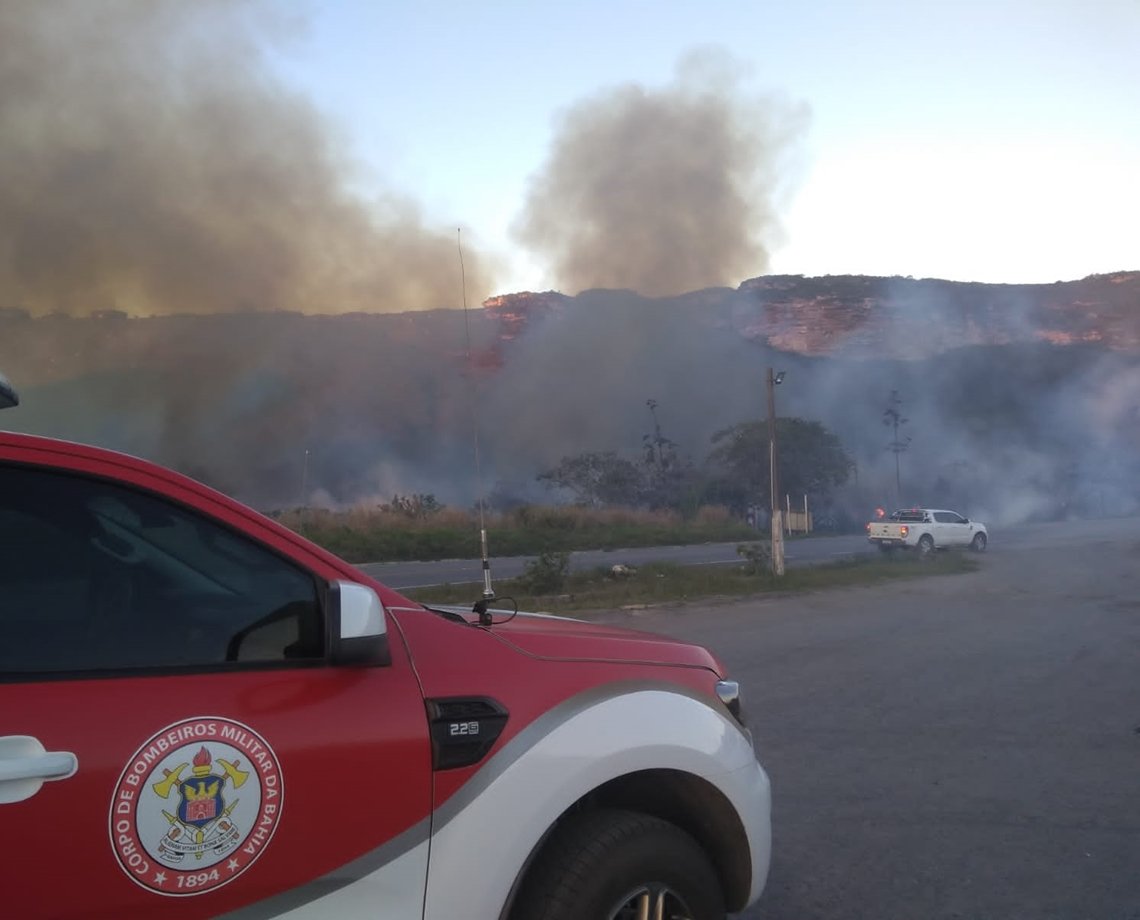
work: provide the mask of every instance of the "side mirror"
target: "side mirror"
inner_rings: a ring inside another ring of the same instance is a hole
[[[16,407],[19,403],[19,398],[16,392],[6,378],[0,373],[0,409]]]
[[[330,629],[329,656],[332,664],[347,666],[386,666],[391,664],[391,658],[385,610],[377,594],[369,587],[351,581],[339,580],[330,583],[328,617]]]

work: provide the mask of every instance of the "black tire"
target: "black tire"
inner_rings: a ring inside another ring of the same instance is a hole
[[[987,539],[986,534],[979,532],[974,537],[970,545],[971,550],[978,553],[985,552],[987,545]]]
[[[569,818],[545,846],[524,881],[511,920],[623,920],[636,917],[637,899],[650,898],[649,916],[653,917],[656,900],[665,900],[664,916],[695,920],[723,920],[725,913],[724,897],[718,877],[707,856],[691,836],[664,820],[635,812],[608,809],[586,812]]]
[[[920,556],[928,556],[934,551],[935,547],[933,539],[930,534],[924,534],[919,540],[917,546]]]

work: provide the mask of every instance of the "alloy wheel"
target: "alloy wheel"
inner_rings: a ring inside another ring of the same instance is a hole
[[[650,884],[642,886],[629,894],[622,901],[609,915],[608,920],[691,920],[691,913],[684,901],[676,892],[666,886],[658,884]]]

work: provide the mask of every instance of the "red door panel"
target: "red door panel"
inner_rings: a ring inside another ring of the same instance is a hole
[[[212,916],[290,889],[327,873],[425,821],[430,803],[430,756],[419,692],[403,658],[389,668],[318,668],[0,685],[0,732],[35,736],[47,750],[73,752],[79,768],[71,778],[47,782],[29,799],[0,806],[0,830],[6,843],[0,865],[0,890],[12,917]]]

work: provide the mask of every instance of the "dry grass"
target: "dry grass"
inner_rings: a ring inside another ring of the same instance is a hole
[[[428,515],[414,517],[401,512],[372,507],[356,507],[342,510],[334,510],[317,508],[288,510],[280,513],[275,517],[284,525],[299,532],[305,530],[319,531],[326,529],[338,528],[357,533],[363,533],[377,529],[418,531],[468,527],[476,519],[472,513],[459,509],[446,508]]]
[[[486,515],[485,525],[497,555],[531,555],[535,553],[756,539],[756,533],[732,517],[726,508],[715,507],[703,508],[687,521],[679,512],[621,508],[595,509],[571,506],[524,506],[506,513]],[[386,507],[371,506],[339,510],[319,509],[294,509],[276,514],[278,521],[354,563],[449,558],[473,558],[479,555],[479,516],[473,511],[445,507],[418,515]]]
[[[720,526],[732,524],[733,518],[729,509],[721,506],[702,506],[687,522],[679,512],[668,510],[651,510],[619,507],[591,508],[576,506],[546,506],[528,505],[502,513],[490,513],[484,517],[488,528],[521,527],[546,524],[569,529],[582,529],[623,526],[675,528],[686,524],[698,526]],[[375,506],[362,506],[336,510],[318,508],[292,509],[278,513],[276,518],[291,529],[338,527],[360,532],[378,528],[411,530],[461,528],[478,524],[478,514],[474,511],[446,507],[419,517]]]

